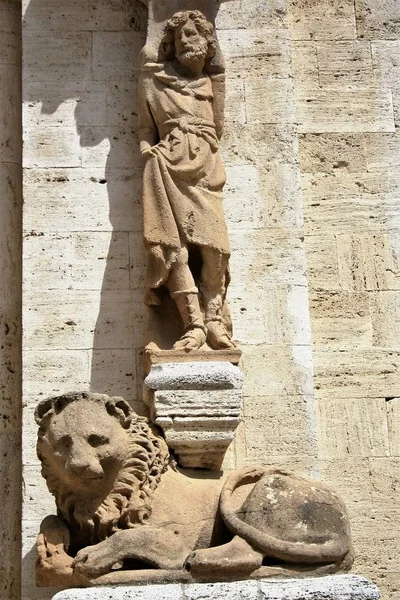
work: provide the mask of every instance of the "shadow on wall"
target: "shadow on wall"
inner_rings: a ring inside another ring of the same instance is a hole
[[[137,140],[137,77],[139,69],[139,52],[146,40],[147,10],[138,0],[97,0],[93,3],[32,0],[24,14],[24,102],[26,106],[38,105],[37,121],[33,126],[49,147],[48,155],[37,166],[50,168],[45,183],[53,180],[51,190],[59,189],[55,198],[50,190],[44,197],[52,203],[59,203],[60,224],[56,229],[72,235],[72,244],[81,252],[82,264],[71,287],[77,290],[76,300],[89,303],[87,310],[88,319],[96,308],[89,305],[101,286],[99,310],[95,328],[91,328],[93,341],[90,382],[92,391],[125,396],[139,412],[141,361],[147,311],[143,305],[144,257],[142,239],[141,192],[142,167]],[[47,227],[44,206],[43,211],[43,232],[52,233]],[[105,193],[106,186],[110,211],[107,216]],[[104,249],[110,241],[107,257]],[[65,145],[67,155],[60,150]]]

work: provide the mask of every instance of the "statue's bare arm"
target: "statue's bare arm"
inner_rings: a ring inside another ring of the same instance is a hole
[[[224,124],[225,93],[225,77],[223,73],[217,75],[213,75],[210,77],[212,85],[213,93],[213,106],[214,120],[216,128],[217,137],[220,139],[222,136]]]
[[[139,146],[141,154],[145,154],[149,152],[153,146],[157,144],[159,140],[159,136],[158,129],[151,112],[146,91],[149,84],[148,77],[141,77],[139,81],[138,106],[139,136]]]

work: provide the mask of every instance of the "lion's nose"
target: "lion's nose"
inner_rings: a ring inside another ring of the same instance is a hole
[[[89,456],[81,455],[72,455],[69,459],[66,466],[75,474],[86,479],[96,479],[103,476],[103,471],[99,462]]]

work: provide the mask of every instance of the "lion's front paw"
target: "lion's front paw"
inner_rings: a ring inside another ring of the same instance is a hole
[[[62,585],[72,586],[81,582],[81,580],[76,578],[72,567],[73,559],[65,552],[62,544],[55,545],[48,541],[45,535],[41,533],[37,539],[37,550],[36,573],[37,586],[51,586]]]
[[[79,551],[76,556],[73,565],[75,572],[89,578],[94,578],[109,572],[114,564],[118,562],[118,558],[109,539],[93,546],[89,546]]]

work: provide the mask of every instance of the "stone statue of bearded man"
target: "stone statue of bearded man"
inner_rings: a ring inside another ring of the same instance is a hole
[[[195,10],[176,13],[168,22],[160,49],[159,62],[145,65],[139,82],[139,128],[140,150],[146,161],[143,182],[144,238],[149,257],[146,281],[146,303],[151,306],[160,305],[160,289],[166,287],[177,306],[184,325],[184,334],[174,345],[174,349],[198,350],[206,341],[213,349],[234,348],[226,318],[225,296],[229,280],[228,265],[230,250],[222,203],[222,192],[225,181],[225,172],[220,158],[219,143],[223,127],[224,71],[211,63],[218,49],[212,25],[201,12]]]

